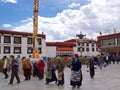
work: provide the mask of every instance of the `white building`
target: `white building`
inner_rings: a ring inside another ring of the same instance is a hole
[[[40,57],[48,57],[65,56],[70,56],[74,54],[74,53],[78,53],[81,56],[89,56],[94,55],[94,56],[98,55],[97,42],[95,40],[85,39],[85,38],[81,40],[79,39],[73,39],[61,42],[46,42],[46,36],[43,34],[38,34],[38,39],[37,37],[38,44],[37,44],[39,55],[40,53]],[[4,30],[0,30],[0,56],[1,58],[5,55],[9,57],[12,55],[14,55],[16,57],[20,57],[20,58],[24,56],[28,57],[32,57],[32,52],[33,44],[32,37],[32,33],[22,32],[12,31]]]
[[[77,39],[76,46],[76,51],[75,52],[79,54],[81,56],[95,56],[99,54],[97,45],[97,41],[84,38],[81,40],[82,39]]]
[[[81,56],[92,56],[90,55],[95,56],[99,54],[97,46],[97,41],[84,38],[82,40],[80,39],[73,39],[62,42],[47,42],[46,44],[47,50],[46,48],[47,52],[46,50],[47,54],[47,56],[55,57],[56,56],[70,56],[76,53],[80,55]]]
[[[46,50],[47,54],[46,55],[51,57],[62,56],[70,56],[74,54],[74,50],[75,44],[72,42],[46,42],[46,45],[47,49]]]
[[[22,32],[11,31],[5,30],[0,30],[0,56],[1,58],[5,55],[9,57],[12,55],[14,55],[16,57],[20,57],[20,58],[24,56],[29,57],[31,57],[32,53],[33,49],[32,51],[33,46],[32,35],[32,33]],[[37,39],[38,43],[37,48],[38,46],[38,51],[41,57],[42,56],[46,56],[46,43],[45,39],[46,41],[46,36],[43,34],[38,34],[38,38]]]

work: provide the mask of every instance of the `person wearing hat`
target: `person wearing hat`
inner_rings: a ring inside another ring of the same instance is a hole
[[[72,63],[71,67],[72,65],[71,69],[71,73],[70,86],[71,84],[72,88],[75,88],[77,85],[78,89],[82,84],[82,73],[81,69],[82,65],[80,58],[79,60],[79,55],[78,54],[74,54],[74,58],[72,59]]]

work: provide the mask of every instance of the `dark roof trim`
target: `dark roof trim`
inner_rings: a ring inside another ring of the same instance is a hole
[[[120,33],[115,33],[113,34],[112,34],[100,36],[97,37],[99,41],[100,40],[104,40],[108,39],[119,38],[120,37]]]
[[[22,35],[23,37],[32,36],[33,34],[32,33],[24,32],[15,31],[7,30],[0,30],[0,34],[4,35],[4,34],[17,35]],[[37,36],[45,39],[47,37],[43,34],[38,34]]]
[[[68,47],[74,47],[76,44],[73,42],[46,42],[46,45],[49,46],[55,46]]]

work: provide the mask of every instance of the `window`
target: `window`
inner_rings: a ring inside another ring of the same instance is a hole
[[[102,45],[115,45],[115,39],[106,39],[108,40],[103,40],[102,43]]]
[[[27,53],[30,54],[34,51],[33,50],[32,47],[27,47]]]
[[[14,54],[21,54],[21,47],[14,47]]]
[[[89,48],[86,48],[86,51],[89,52]]]
[[[41,54],[42,52],[41,48],[39,47],[38,49],[38,53]]]
[[[17,44],[21,44],[21,37],[14,37],[14,43]]]
[[[120,44],[120,38],[117,38],[117,43]]]
[[[8,46],[4,46],[4,54],[10,54],[10,47]]]
[[[80,47],[78,48],[78,52],[83,51],[84,51],[84,48]]]
[[[38,38],[37,40],[39,45],[41,45],[41,38]]]
[[[80,42],[78,42],[78,46],[80,46]]]
[[[11,43],[11,37],[9,36],[4,36],[4,43]]]
[[[93,53],[95,50],[93,47],[92,49]]]
[[[78,51],[80,51],[80,48],[78,48]]]
[[[86,46],[89,46],[89,43],[86,43]]]
[[[92,43],[92,46],[94,46],[94,43]]]
[[[27,40],[27,44],[32,44],[33,43],[33,39],[32,38],[28,38]]]
[[[84,52],[84,48],[82,48],[83,53]]]

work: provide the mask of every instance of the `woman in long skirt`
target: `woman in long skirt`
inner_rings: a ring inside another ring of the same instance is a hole
[[[50,58],[48,58],[47,63],[47,68],[46,79],[46,83],[44,84],[49,84],[49,82],[51,82],[55,81],[55,83],[57,83],[57,79],[55,71],[55,67],[53,65],[52,60],[51,62]]]
[[[71,71],[71,75],[70,86],[71,84],[72,88],[75,88],[77,85],[78,89],[82,84],[82,73],[81,69],[82,65],[80,59],[79,60],[79,55],[77,54],[75,54],[73,60],[72,59],[72,63],[71,67],[72,66]]]
[[[43,60],[39,60],[38,65],[38,75],[39,79],[43,79],[44,77],[44,70],[45,64]]]
[[[30,62],[29,59],[25,58],[27,57],[22,57],[22,67],[24,72],[25,80],[30,80],[31,78],[31,73],[32,67]]]
[[[56,68],[58,72],[58,84],[56,85],[60,86],[58,85],[63,85],[64,83],[64,66],[61,60],[59,58],[58,61]]]

